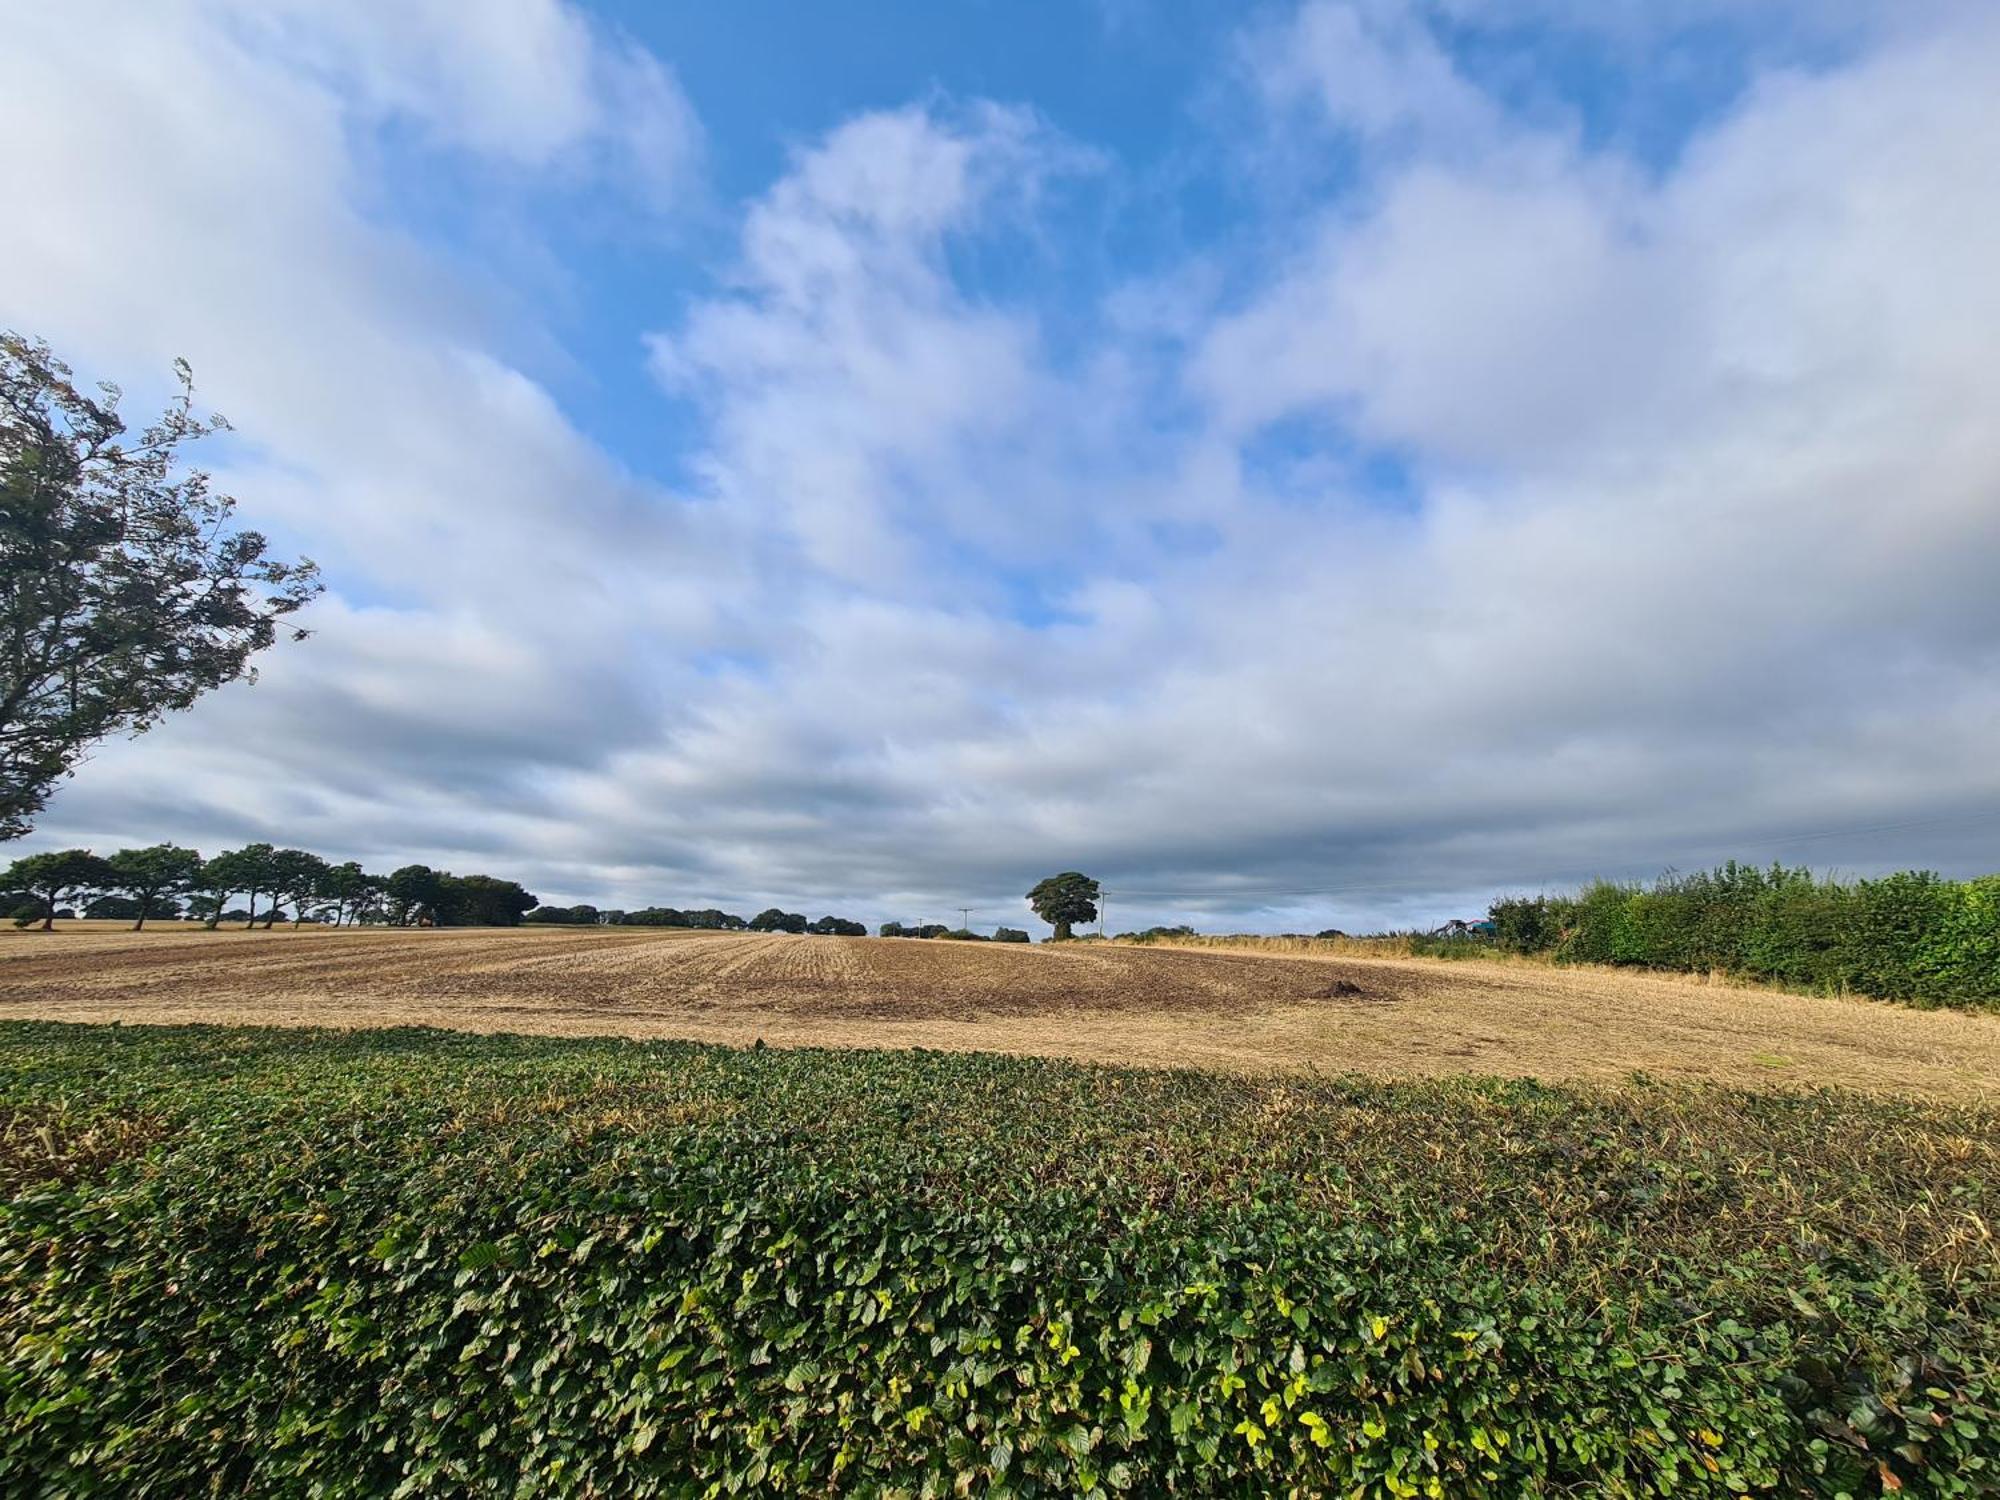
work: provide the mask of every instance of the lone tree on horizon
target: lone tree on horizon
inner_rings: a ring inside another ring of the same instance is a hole
[[[1100,890],[1098,881],[1072,870],[1045,878],[1032,888],[1026,898],[1037,916],[1054,927],[1053,940],[1063,941],[1072,939],[1072,923],[1095,921]]]

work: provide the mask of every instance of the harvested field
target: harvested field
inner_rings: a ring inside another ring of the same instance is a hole
[[[536,1034],[663,1036],[741,1043],[982,1049],[1136,1064],[1422,1076],[1472,1073],[1564,1079],[1622,1077],[1634,1071],[1763,1087],[1829,1084],[1936,1098],[2000,1098],[2000,1018],[1777,993],[1673,977],[1499,963],[1306,957],[1092,945],[1066,948],[624,929],[192,931],[168,925],[141,933],[77,924],[65,931],[0,933],[0,1018],[366,1026],[412,1024]]]

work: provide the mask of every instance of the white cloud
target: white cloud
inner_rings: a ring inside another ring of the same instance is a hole
[[[1035,497],[1016,494],[998,514],[992,465],[1005,468],[1010,449],[1034,443],[1033,424],[1047,396],[1033,321],[963,295],[945,263],[948,241],[1033,202],[1051,176],[1088,167],[1092,159],[1053,136],[1026,111],[981,105],[952,120],[923,107],[857,117],[799,156],[790,172],[747,212],[733,295],[697,303],[680,329],[651,337],[653,368],[670,391],[706,405],[714,437],[706,462],[711,492],[736,513],[796,543],[804,566],[841,580],[910,585],[928,541],[942,534],[1004,548],[1008,530],[1035,519]]]
[[[281,59],[325,79],[358,114],[414,120],[437,142],[535,169],[583,170],[603,162],[642,193],[665,203],[693,169],[700,145],[700,127],[672,72],[650,53],[593,21],[568,0],[492,0],[470,9],[451,0],[218,0],[235,29],[252,39],[262,57]]]
[[[1253,34],[1247,46],[1249,66],[1268,103],[1284,110],[1306,102],[1339,129],[1355,132],[1375,148],[1417,140],[1434,149],[1468,146],[1496,135],[1502,121],[1492,103],[1462,76],[1416,6],[1385,0],[1352,3],[1323,0],[1302,6],[1293,16]]]

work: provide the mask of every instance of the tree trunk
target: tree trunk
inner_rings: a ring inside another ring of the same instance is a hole
[[[142,930],[147,916],[149,903],[143,897],[140,902],[140,908],[138,917],[133,926],[133,932]]]
[[[51,889],[46,898],[44,919],[40,931],[52,931],[57,898],[59,893]]]
[[[1054,924],[1054,941],[1066,941],[1072,939],[1071,921],[1065,919],[1058,919]]]
[[[254,929],[256,920],[255,904],[257,893],[253,889],[248,895],[248,917],[244,930],[249,931]]]

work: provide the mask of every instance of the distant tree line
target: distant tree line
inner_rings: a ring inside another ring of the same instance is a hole
[[[622,925],[655,926],[709,930],[743,931],[747,929],[748,922],[740,916],[716,909],[682,910],[666,907],[650,907],[623,914]]]
[[[878,936],[893,938],[909,938],[929,940],[986,941],[1013,943],[1025,943],[1031,940],[1025,931],[1004,926],[998,927],[990,938],[966,928],[953,929],[944,924],[907,925],[892,921],[878,927]]]
[[[517,882],[479,873],[461,876],[414,863],[384,875],[367,872],[356,862],[333,863],[309,851],[256,843],[206,859],[196,850],[169,844],[119,850],[105,857],[80,848],[27,856],[0,871],[0,911],[20,925],[52,928],[55,917],[79,915],[132,921],[136,931],[148,920],[193,920],[213,929],[225,922],[268,929],[278,922],[410,926],[627,925],[865,937],[866,924],[830,914],[814,920],[773,907],[749,919],[717,909],[600,909],[593,905],[545,906]]]
[[[1167,941],[1198,936],[1195,928],[1184,924],[1178,925],[1157,925],[1143,930],[1122,932],[1115,935],[1114,941],[1142,944]]]
[[[829,915],[810,921],[802,914],[770,908],[747,920],[737,915],[714,909],[683,911],[671,908],[647,908],[635,911],[604,909],[585,904],[570,907],[542,906],[529,913],[524,920],[532,924],[571,925],[631,925],[731,931],[782,932],[800,934],[862,936],[868,932],[864,923]]]
[[[457,875],[414,863],[384,875],[366,872],[354,861],[333,863],[309,851],[256,843],[205,858],[196,850],[170,844],[120,850],[103,857],[83,848],[26,856],[0,872],[0,910],[12,915],[17,925],[52,927],[55,916],[80,909],[86,914],[131,919],[136,930],[149,919],[196,919],[212,930],[227,921],[270,929],[281,919],[337,925],[458,926],[517,925],[539,902],[517,882],[483,874]]]

